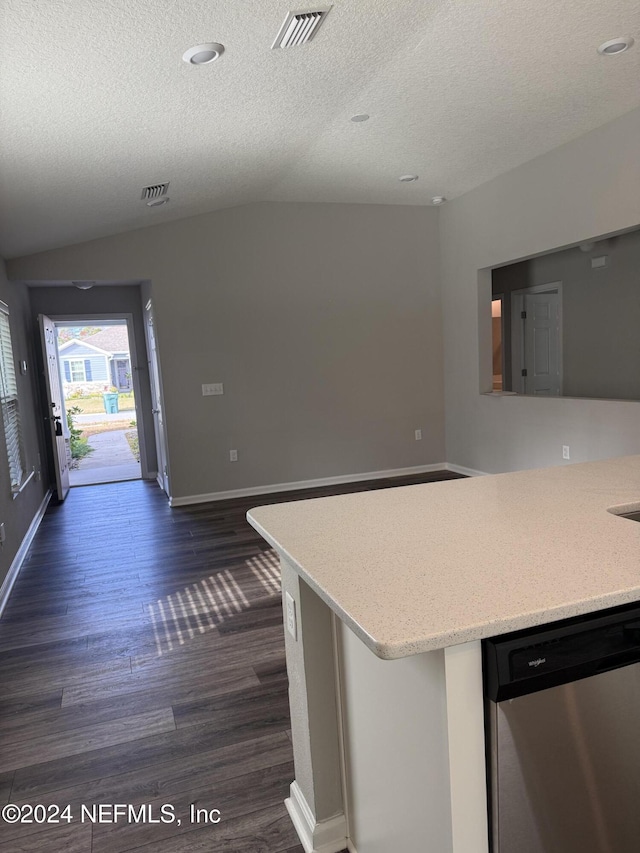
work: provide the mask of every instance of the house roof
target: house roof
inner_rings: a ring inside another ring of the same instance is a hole
[[[270,49],[288,9],[298,6],[275,0],[224,2],[93,0],[72,4],[13,0],[0,32],[2,126],[0,166],[0,253],[8,258],[256,201],[344,202],[429,205],[433,196],[454,197],[640,106],[640,44],[617,56],[599,56],[597,46],[614,37],[632,35],[640,42],[637,0],[536,0],[532,3],[491,0],[353,0],[334,4],[311,43],[283,49]],[[226,52],[213,64],[196,66],[181,61],[184,51],[206,38],[224,43]],[[142,187],[169,181],[170,204],[149,208],[141,197]],[[413,172],[420,177],[415,183],[400,183],[399,176]],[[353,124],[351,116],[366,113],[370,120]]]
[[[74,354],[70,353],[71,350],[77,350],[79,347],[87,350],[88,354],[96,353],[109,358],[110,353],[100,348],[93,346],[83,339],[72,339],[59,346],[58,350],[62,358],[75,358]]]
[[[128,338],[127,327],[123,325],[114,325],[106,327],[99,332],[84,338],[75,338],[68,341],[59,347],[59,351],[64,355],[64,350],[74,344],[84,345],[91,349],[96,349],[108,355],[112,355],[115,353],[129,353],[129,342]]]

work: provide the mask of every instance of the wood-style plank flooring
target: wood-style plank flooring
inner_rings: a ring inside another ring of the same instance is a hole
[[[138,481],[72,489],[64,504],[49,506],[0,622],[0,804],[38,805],[69,807],[73,822],[12,824],[0,820],[0,853],[198,853],[303,853],[283,804],[293,775],[278,565],[275,554],[245,520],[246,509],[261,504],[456,477],[445,472],[170,509],[157,485]],[[95,804],[130,804],[158,822],[112,819],[107,810],[101,823],[88,819]],[[219,824],[192,823],[190,806],[221,812]],[[173,813],[161,811],[163,805],[173,806],[174,822],[161,822]]]

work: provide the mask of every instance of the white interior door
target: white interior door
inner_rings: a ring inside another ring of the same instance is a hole
[[[536,395],[557,396],[561,394],[560,383],[559,299],[557,291],[537,294],[525,294],[525,366],[527,370],[526,383],[526,393]]]
[[[514,303],[514,327],[513,346],[514,387],[522,394],[544,396],[560,396],[562,392],[561,294],[559,289],[540,291],[535,287],[530,290],[519,293]]]
[[[44,365],[44,373],[48,411],[46,417],[48,423],[53,454],[54,467],[57,496],[59,501],[63,501],[69,492],[69,464],[63,419],[64,415],[63,396],[59,369],[56,327],[51,319],[44,315],[39,315]]]
[[[166,494],[170,495],[163,416],[162,393],[160,378],[159,359],[157,349],[152,303],[149,301],[146,308],[147,312],[147,320],[146,324],[149,358],[153,419],[157,453],[158,475],[158,481]]]

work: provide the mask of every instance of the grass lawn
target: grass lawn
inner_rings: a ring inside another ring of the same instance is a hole
[[[121,421],[113,421],[106,423],[87,424],[82,426],[82,437],[89,438],[93,435],[100,434],[106,432],[118,430],[131,430],[131,420],[123,420]]]
[[[64,400],[67,407],[73,406],[77,406],[82,410],[82,414],[97,414],[104,413],[105,411],[102,395],[95,395],[95,396]],[[135,411],[134,397],[133,392],[119,394],[118,404],[119,412],[124,412]]]

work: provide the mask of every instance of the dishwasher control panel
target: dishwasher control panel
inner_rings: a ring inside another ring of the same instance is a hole
[[[640,661],[640,605],[634,604],[612,610],[566,620],[540,628],[530,629],[484,641],[483,646],[485,681],[485,694],[493,701],[500,701],[555,686]]]

